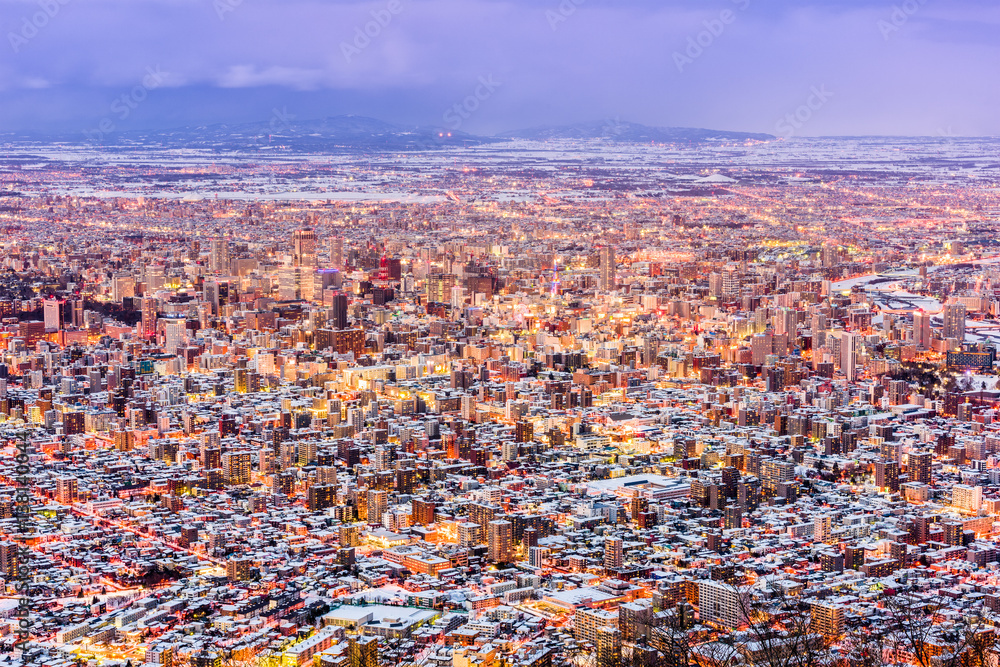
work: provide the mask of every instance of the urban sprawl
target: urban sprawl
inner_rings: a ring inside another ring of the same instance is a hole
[[[996,374],[1000,324],[1000,180],[993,146],[964,142],[799,141],[700,147],[522,143],[421,153],[317,156],[73,150],[56,146],[7,151],[0,164],[0,619],[1,652],[11,664],[191,667],[508,667],[995,666],[1000,652],[1000,393]],[[26,603],[30,642],[17,641]]]

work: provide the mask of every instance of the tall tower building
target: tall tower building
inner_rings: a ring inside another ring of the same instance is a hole
[[[488,523],[488,550],[489,559],[494,562],[510,563],[514,557],[513,546],[512,522],[505,520],[496,520]]]
[[[875,486],[884,492],[898,492],[899,488],[899,467],[897,461],[891,461],[884,460],[875,462]]]
[[[927,450],[923,452],[911,452],[908,456],[908,470],[911,481],[927,484],[931,484],[931,471],[933,459],[933,454]]]
[[[46,330],[61,330],[63,327],[63,301],[56,299],[46,299],[43,303],[43,317]]]
[[[604,567],[607,569],[614,569],[621,568],[623,564],[623,540],[618,537],[605,537],[604,544]]]
[[[235,485],[250,483],[252,469],[250,452],[224,452],[221,457],[222,469],[227,483]]]
[[[310,229],[293,231],[293,260],[294,266],[315,268],[318,264],[316,250],[316,235],[314,230]]]
[[[117,273],[112,279],[112,300],[118,304],[122,303],[123,299],[130,298],[135,296],[135,282],[133,276],[127,273]]]
[[[163,346],[165,351],[170,354],[175,354],[178,348],[185,344],[187,331],[185,321],[181,319],[173,319],[166,322],[164,328],[164,342]]]
[[[334,236],[330,241],[330,263],[332,268],[342,270],[344,266],[343,249],[343,237],[339,236]]]
[[[210,267],[210,271],[226,274],[229,272],[229,265],[230,263],[228,239],[224,236],[218,236],[213,238],[211,244]]]
[[[931,319],[930,314],[920,309],[914,311],[913,338],[914,343],[919,350],[926,350],[930,349],[931,331],[930,323]]]
[[[602,291],[610,291],[614,289],[616,282],[615,272],[616,266],[615,250],[614,246],[608,245],[600,249],[600,287]]]
[[[348,302],[347,295],[341,291],[333,295],[331,307],[332,313],[329,324],[331,329],[338,330],[343,330],[348,328]]]
[[[141,337],[148,340],[155,338],[157,331],[157,320],[158,308],[157,299],[150,297],[144,297],[142,300],[141,317]]]
[[[857,362],[858,334],[847,332],[841,335],[841,367],[842,371],[849,381],[853,382],[857,376]]]
[[[535,546],[533,547],[529,547],[529,564],[535,568],[542,568],[545,560],[548,556],[550,552],[549,548]]]
[[[966,306],[961,303],[953,303],[944,305],[943,314],[943,332],[944,338],[956,338],[961,345],[965,338],[966,312]]]

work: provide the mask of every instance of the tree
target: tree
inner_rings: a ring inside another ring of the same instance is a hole
[[[998,645],[994,629],[974,614],[954,621],[946,612],[953,609],[948,598],[938,595],[922,595],[908,588],[895,594],[883,593],[879,601],[881,615],[865,619],[864,627],[852,633],[846,642],[856,648],[859,656],[882,658],[881,662],[859,662],[850,664],[857,667],[866,667],[870,664],[894,665],[913,664],[919,667],[961,667],[992,664],[992,657]]]
[[[787,596],[784,590],[771,588],[761,589],[734,586],[740,617],[745,619],[747,640],[735,644],[742,662],[753,664],[759,667],[825,667],[829,659],[828,642],[823,635],[813,630],[811,608],[800,599]]]
[[[689,604],[682,602],[665,614],[660,624],[652,630],[651,644],[663,658],[661,663],[675,667],[686,667],[693,664],[693,651],[695,647],[695,642],[691,630],[694,623],[694,612]],[[638,660],[632,659],[633,667],[641,667]]]

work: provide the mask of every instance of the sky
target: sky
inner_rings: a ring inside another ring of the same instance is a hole
[[[483,135],[542,125],[616,119],[654,125],[762,132],[783,136],[854,135],[999,136],[1000,3],[991,0],[375,0],[0,0],[0,132],[37,130],[73,133],[294,120],[356,113],[406,125],[431,125]]]

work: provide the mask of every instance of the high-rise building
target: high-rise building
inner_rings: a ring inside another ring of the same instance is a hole
[[[957,484],[952,487],[952,506],[965,512],[976,513],[982,508],[982,487],[963,484]]]
[[[344,330],[348,328],[348,299],[346,294],[342,292],[337,292],[332,296],[331,311],[331,316],[329,322],[330,329],[338,330]]]
[[[350,667],[379,667],[379,638],[376,636],[351,636],[349,640]]]
[[[340,270],[344,268],[343,247],[343,237],[339,236],[333,236],[330,241],[330,264],[332,268]]]
[[[417,498],[411,501],[412,515],[412,524],[424,526],[434,523],[436,506],[434,502]]]
[[[840,262],[841,256],[841,248],[838,246],[825,245],[821,251],[821,260],[823,267],[828,268],[834,267]]]
[[[899,491],[899,466],[897,462],[892,460],[884,460],[875,462],[875,486],[881,490],[894,493]]]
[[[376,489],[369,489],[367,492],[367,520],[371,523],[376,523],[380,521],[383,514],[388,509],[387,491]]]
[[[83,328],[84,324],[84,299],[80,298],[81,299],[75,299],[70,302],[71,315],[72,325],[77,328]]]
[[[547,547],[529,547],[529,566],[536,568],[542,568],[545,560],[548,556],[550,551]]]
[[[234,581],[246,581],[250,579],[250,569],[253,561],[249,558],[239,557],[231,557],[226,563],[226,567],[227,579]]]
[[[841,335],[841,369],[843,373],[849,381],[855,381],[857,377],[857,359],[859,335],[851,332],[846,332]]]
[[[452,274],[435,273],[428,276],[426,286],[426,295],[428,303],[446,303],[450,302],[451,294],[451,288],[455,286],[456,280],[456,276]]]
[[[186,341],[186,334],[187,332],[185,319],[173,319],[165,322],[164,327],[164,343],[163,347],[166,352],[172,354],[176,353],[178,349],[184,345]]]
[[[141,337],[148,340],[156,337],[157,326],[158,304],[157,299],[152,297],[145,297],[142,299],[141,314]]]
[[[64,476],[57,479],[56,500],[63,504],[71,504],[77,501],[78,493],[78,481],[75,477]]]
[[[605,537],[604,542],[604,566],[607,570],[621,568],[623,564],[623,540],[618,537]]]
[[[131,298],[135,296],[135,281],[133,275],[126,273],[115,274],[112,280],[112,300],[120,306],[125,298]]]
[[[618,667],[622,664],[621,653],[621,641],[620,632],[617,627],[608,626],[604,626],[597,629],[596,653],[597,667]]]
[[[522,420],[518,420],[515,425],[515,441],[521,443],[531,442],[533,439],[533,426],[530,421]]]
[[[931,484],[931,470],[933,458],[933,453],[928,451],[923,452],[911,452],[908,456],[908,471],[911,481],[927,484]]]
[[[279,268],[277,272],[277,295],[279,300],[284,301],[290,301],[297,300],[300,296],[300,275],[299,268],[291,265],[287,265]]]
[[[840,637],[843,632],[843,607],[838,604],[816,602],[811,605],[811,615],[812,619],[811,628],[825,637],[829,639],[835,640]]]
[[[698,588],[698,608],[700,620],[733,629],[737,628],[745,618],[746,614],[740,599],[740,593],[738,589],[726,583],[710,580],[699,581]]]
[[[787,334],[789,339],[794,339],[797,331],[797,310],[785,307],[778,310],[774,315],[775,331],[776,334]]]
[[[225,452],[222,456],[223,473],[228,484],[235,485],[250,483],[251,467],[251,452]]]
[[[315,484],[309,487],[307,494],[307,508],[311,511],[316,511],[332,507],[336,504],[336,486],[331,484]]]
[[[773,337],[769,329],[767,332],[755,334],[751,340],[752,365],[756,366],[762,366],[765,362],[767,355],[771,354],[773,343]]]
[[[742,527],[742,518],[743,510],[740,505],[728,505],[724,511],[724,528],[728,530],[740,528]]]
[[[616,264],[615,250],[614,246],[608,245],[600,249],[600,287],[602,291],[610,291],[614,289],[616,284],[616,274],[615,276]]]
[[[509,563],[513,561],[513,526],[511,522],[502,519],[489,522],[487,525],[488,531],[487,539],[488,543],[488,555],[490,560],[497,563]]]
[[[210,270],[217,273],[228,274],[230,261],[228,239],[223,236],[218,236],[213,238],[211,243]]]
[[[43,319],[46,330],[61,330],[63,327],[63,301],[58,299],[46,299],[43,303]]]
[[[921,309],[914,311],[913,336],[913,341],[918,350],[924,351],[930,349],[931,335],[931,315]]]
[[[9,581],[16,578],[18,570],[19,560],[18,556],[19,552],[19,546],[16,542],[10,541],[0,542],[0,574],[4,575]]]
[[[605,627],[617,630],[618,622],[618,614],[604,609],[595,609],[579,607],[574,616],[574,636],[578,641],[587,643],[596,647],[598,643],[598,631]]]
[[[965,338],[966,315],[967,311],[964,303],[951,303],[945,305],[942,313],[943,321],[943,338],[954,338],[961,344]]]
[[[316,235],[314,230],[310,229],[302,229],[293,232],[293,265],[297,267],[308,267],[315,268],[318,264],[317,260]]]

